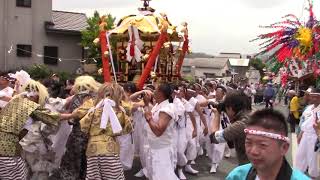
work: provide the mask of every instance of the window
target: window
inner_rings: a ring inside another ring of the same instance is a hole
[[[32,47],[33,46],[29,45],[18,44],[17,47],[17,56],[20,57],[31,57],[32,55]]]
[[[29,7],[30,9],[31,5],[31,0],[16,0],[16,6],[19,7]]]
[[[191,72],[191,67],[189,66],[183,66],[182,68],[182,72],[186,72],[184,73],[188,72]]]
[[[44,64],[55,65],[59,64],[58,63],[58,47],[54,46],[45,46],[44,49]]]

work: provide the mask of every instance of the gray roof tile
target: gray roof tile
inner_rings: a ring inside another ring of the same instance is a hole
[[[224,67],[227,63],[228,62],[228,58],[225,58],[215,57],[213,58],[185,58],[184,61],[183,66],[192,66],[204,68],[211,68],[220,69]]]
[[[52,14],[52,23],[54,24],[46,27],[50,30],[67,31],[81,32],[80,31],[86,29],[84,28],[88,27],[87,20],[87,16],[83,13],[68,12],[62,11],[53,11]]]

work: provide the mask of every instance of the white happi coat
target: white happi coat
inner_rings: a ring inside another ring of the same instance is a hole
[[[197,136],[196,140],[197,146],[197,150],[198,154],[199,152],[201,149],[201,148],[205,146],[205,141],[206,137],[204,136],[203,131],[204,125],[200,118],[200,116],[196,111],[194,114],[196,119],[197,131]],[[198,95],[194,98],[198,101],[197,102],[201,103],[206,101],[206,98],[205,97],[201,95]]]
[[[181,167],[185,166],[189,160],[190,161],[195,160],[195,159],[197,155],[195,138],[192,138],[192,134],[194,129],[190,118],[188,114],[193,112],[196,106],[192,106],[187,100],[183,99],[181,99],[182,104],[183,103],[185,111],[184,116],[178,122],[178,142],[177,146],[178,150],[178,160],[177,164]]]
[[[120,149],[120,160],[124,170],[126,171],[132,169],[133,162],[134,158],[134,151],[135,147],[134,146],[133,137],[132,133],[130,133],[128,134],[122,135],[117,137],[117,142],[119,143]]]
[[[147,160],[147,153],[149,149],[149,146],[147,140],[147,127],[148,125],[145,119],[143,112],[143,108],[141,107],[139,107],[137,111],[133,112],[134,131],[133,134],[135,150],[136,154],[138,154],[140,159],[141,164],[144,174],[147,176],[148,173],[146,168]]]
[[[303,113],[302,118],[306,118],[305,119],[301,126],[301,130],[303,133],[300,143],[297,150],[295,168],[304,172],[308,169],[308,173],[313,177],[319,177],[317,152],[315,152],[314,148],[318,137],[313,127],[313,125],[316,119],[316,113],[320,111],[320,106],[319,106],[315,108],[314,105],[309,105],[311,106],[307,107]]]
[[[208,143],[210,143],[207,150],[208,150],[208,154],[212,164],[218,164],[222,161],[224,153],[224,151],[227,145],[227,143],[221,143],[217,144],[211,143],[210,139],[208,137],[207,142]],[[213,123],[214,113],[211,114],[211,119],[210,124],[207,125],[210,127],[211,127],[211,123]],[[220,122],[223,120],[223,116],[228,116],[223,112],[221,112],[225,114],[221,114],[220,117]],[[223,129],[220,123],[220,127],[219,130],[221,130]]]
[[[181,136],[180,128],[181,123],[183,123],[185,115],[185,108],[182,102],[179,98],[175,98],[173,102],[174,108],[176,122],[174,126],[174,136],[173,134],[174,140],[174,167],[176,167],[177,163],[179,160],[180,159],[178,149],[179,151],[179,141],[181,140],[180,136]]]
[[[171,180],[179,180],[175,174],[174,169],[174,143],[173,139],[175,128],[174,130],[175,118],[174,105],[167,100],[155,105],[152,110],[153,121],[158,122],[159,120],[159,112],[163,112],[167,114],[172,118],[163,134],[158,138],[152,131],[149,125],[147,127],[147,138],[149,146],[147,165],[148,177],[151,180],[164,180],[162,179]]]

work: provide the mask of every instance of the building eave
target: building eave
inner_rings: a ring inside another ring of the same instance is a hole
[[[46,29],[46,32],[49,33],[61,34],[68,35],[72,35],[81,36],[81,32],[77,31],[67,30],[53,29]]]
[[[48,21],[44,23],[44,26],[46,27],[44,27],[47,33],[65,34],[66,35],[81,35],[81,32],[80,31],[70,30],[61,29],[51,28],[55,25],[54,24],[53,22],[48,22]]]

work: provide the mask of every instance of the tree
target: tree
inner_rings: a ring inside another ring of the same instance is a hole
[[[251,58],[250,63],[249,65],[259,71],[260,77],[260,81],[264,76],[264,68],[266,68],[266,66],[262,61],[261,59],[257,58],[253,59],[252,60]]]
[[[88,58],[96,58],[101,57],[101,53],[100,46],[98,43],[97,45],[93,43],[94,40],[99,37],[99,27],[100,15],[96,10],[93,17],[91,17],[87,20],[88,26],[86,29],[81,32],[82,36],[81,45],[87,50],[88,54],[87,53]],[[111,15],[112,14],[109,14],[105,15],[105,22],[107,23],[106,28],[108,30],[112,29],[116,18]],[[100,67],[101,67],[102,62],[100,61],[97,62],[99,68]]]

